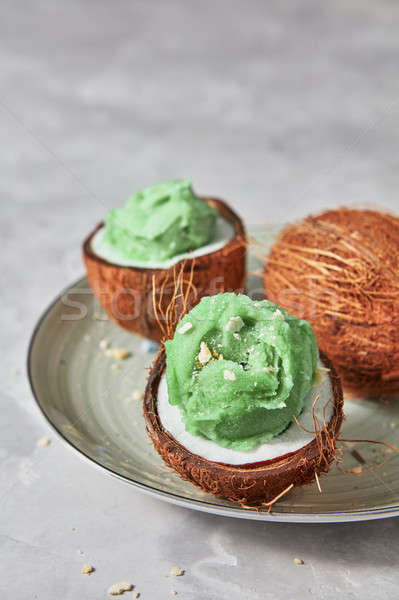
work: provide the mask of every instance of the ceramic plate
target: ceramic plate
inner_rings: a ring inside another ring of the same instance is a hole
[[[106,317],[84,278],[69,287],[57,297],[41,318],[34,331],[29,348],[28,371],[33,394],[39,407],[55,431],[73,448],[95,465],[146,493],[188,508],[238,518],[295,522],[334,522],[363,520],[399,515],[399,458],[395,456],[378,470],[363,472],[385,459],[383,447],[369,444],[343,444],[344,461],[341,466],[348,470],[359,466],[359,458],[365,459],[362,475],[344,474],[333,464],[329,474],[320,478],[322,493],[314,484],[295,489],[275,504],[271,514],[246,509],[202,492],[189,483],[180,479],[158,456],[146,434],[141,400],[137,400],[134,391],[144,391],[147,373],[156,353],[156,345],[121,329]],[[399,399],[383,403],[374,399],[347,397],[345,401],[346,419],[341,437],[351,439],[375,439],[399,445]],[[261,290],[256,274],[261,264],[251,250],[248,288]],[[126,348],[131,355],[123,361],[112,358],[99,344],[106,339],[112,348]],[[253,234],[266,248],[276,231],[269,228]]]

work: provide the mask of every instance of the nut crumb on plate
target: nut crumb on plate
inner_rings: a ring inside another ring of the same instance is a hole
[[[349,470],[351,473],[356,474],[361,474],[362,472],[362,465],[358,465]]]
[[[293,559],[295,564],[298,565],[304,565],[304,561],[301,559],[297,557],[296,557]]]
[[[110,342],[106,339],[102,339],[99,344],[100,349],[105,350],[107,350],[110,346]]]
[[[178,567],[173,567],[170,572],[171,575],[176,576],[183,576],[185,572],[184,570]]]
[[[132,395],[133,399],[134,400],[139,401],[143,400],[143,392],[142,392],[139,390],[134,390]]]
[[[107,356],[120,360],[124,360],[130,356],[130,352],[125,348],[115,348],[113,349],[108,349],[106,352]]]

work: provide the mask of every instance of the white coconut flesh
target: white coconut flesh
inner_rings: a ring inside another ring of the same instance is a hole
[[[261,462],[277,458],[297,451],[311,442],[315,437],[314,433],[309,433],[303,430],[295,421],[282,433],[269,441],[259,445],[250,451],[241,451],[222,447],[212,441],[200,436],[194,435],[186,431],[181,416],[180,408],[169,404],[166,377],[165,372],[161,378],[158,390],[157,405],[158,415],[163,427],[183,446],[190,452],[210,461],[219,462],[234,465],[247,464]],[[315,429],[313,419],[312,408],[315,398],[319,396],[313,411],[319,423],[319,427],[323,427],[324,422],[329,423],[334,411],[334,403],[333,392],[328,370],[327,371],[319,360],[316,379],[305,401],[304,409],[297,419],[303,428],[311,432]]]
[[[101,227],[94,235],[91,241],[91,249],[94,254],[103,259],[111,263],[121,266],[142,268],[155,269],[168,269],[182,260],[187,259],[191,259],[210,254],[224,247],[234,236],[234,228],[231,223],[219,215],[216,220],[214,237],[212,242],[193,251],[177,255],[172,258],[165,261],[144,261],[130,260],[125,258],[120,251],[112,247],[105,239],[105,227]]]

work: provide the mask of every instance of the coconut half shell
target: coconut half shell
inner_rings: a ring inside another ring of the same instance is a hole
[[[222,200],[207,197],[203,199],[218,211],[220,215],[233,226],[234,235],[221,249],[192,259],[185,259],[166,269],[158,269],[120,266],[107,261],[94,253],[91,248],[91,242],[94,235],[104,224],[99,224],[83,243],[83,256],[90,285],[109,317],[127,330],[159,342],[167,337],[159,322],[165,319],[172,298],[176,291],[176,278],[180,275],[184,285],[190,286],[186,309],[190,310],[203,296],[229,291],[243,291],[245,286],[246,268],[246,236],[244,226],[239,216]],[[154,299],[156,306],[154,310]]]
[[[343,397],[340,381],[330,361],[320,352],[320,357],[328,372],[331,382],[334,405],[334,411],[327,426],[311,442],[294,452],[271,460],[243,465],[231,465],[211,461],[190,452],[175,439],[163,426],[158,415],[157,406],[158,387],[166,365],[165,351],[162,347],[150,372],[145,393],[143,409],[148,433],[155,448],[164,460],[169,465],[183,478],[205,491],[248,507],[256,507],[269,503],[291,486],[299,486],[313,481],[318,474],[329,471],[329,466],[335,455],[335,443],[343,421]]]

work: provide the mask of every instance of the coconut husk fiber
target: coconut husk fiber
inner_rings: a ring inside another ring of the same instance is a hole
[[[267,461],[243,465],[231,465],[210,461],[189,451],[176,440],[163,426],[158,414],[157,405],[158,389],[161,377],[165,369],[165,351],[162,346],[150,372],[144,398],[143,409],[147,430],[154,447],[164,460],[168,464],[184,479],[192,483],[204,491],[238,503],[245,507],[269,507],[286,492],[295,487],[318,480],[318,475],[329,470],[330,463],[335,458],[336,440],[340,430],[343,418],[343,400],[340,380],[329,360],[321,353],[321,358],[332,385],[332,396],[331,400],[334,404],[334,412],[328,423],[320,424],[319,429],[315,424],[315,438],[308,444],[296,451]],[[299,426],[293,423],[292,427]]]
[[[171,321],[169,312],[172,299],[175,307],[179,304],[175,297],[177,287],[184,298],[184,305],[179,312],[191,309],[204,295],[211,295],[226,291],[243,291],[245,286],[246,268],[246,236],[244,226],[238,215],[230,209],[228,205],[219,199],[211,198],[202,198],[216,209],[222,217],[232,224],[234,231],[233,237],[220,249],[205,255],[190,259],[186,259],[167,269],[149,269],[137,267],[126,267],[111,263],[97,256],[91,249],[91,240],[98,229],[103,226],[102,222],[88,237],[83,244],[83,256],[87,272],[87,276],[91,287],[110,318],[129,331],[158,342],[168,336],[168,325]]]
[[[320,348],[329,356],[341,377],[345,388],[371,395],[385,395],[399,390],[399,218],[372,210],[342,208],[325,212],[318,216],[310,216],[302,221],[287,226],[281,233],[272,248],[264,270],[264,285],[267,298],[280,305],[298,317],[307,319],[312,325]]]

